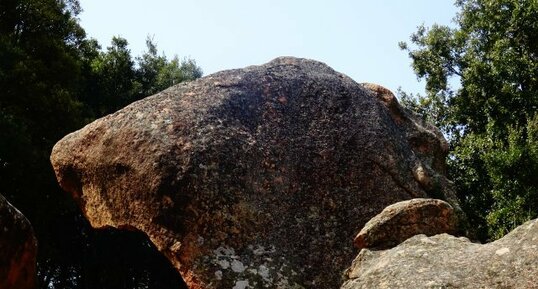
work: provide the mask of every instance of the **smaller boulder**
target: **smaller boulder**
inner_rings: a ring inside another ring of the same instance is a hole
[[[37,242],[32,228],[29,222],[24,215],[15,208],[0,194],[0,289],[31,289],[36,288],[36,268]]]
[[[387,249],[395,246],[415,235],[422,234],[429,236],[444,233],[452,234],[456,233],[457,218],[451,205],[444,201],[436,199],[417,198],[396,203],[385,208],[381,213],[377,215],[368,222],[366,224],[354,239],[354,244],[358,249],[369,248]]]
[[[374,288],[379,289],[414,288],[418,289],[447,288],[506,288],[521,289],[538,288],[538,218],[527,222],[500,239],[487,244],[474,243],[464,237],[456,237],[446,234],[440,234],[433,236],[417,235],[410,238],[393,248],[385,250],[378,250],[362,249],[344,276],[345,282],[339,289],[367,289]]]

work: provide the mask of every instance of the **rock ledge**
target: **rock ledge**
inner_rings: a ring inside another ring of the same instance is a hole
[[[463,237],[458,238],[447,234],[441,234],[429,237],[422,235],[417,235],[388,250],[376,250],[362,249],[345,275],[349,279],[342,285],[341,289],[384,288],[515,288],[538,288],[538,220],[532,220],[522,225],[504,237],[492,243],[482,244],[473,243]]]

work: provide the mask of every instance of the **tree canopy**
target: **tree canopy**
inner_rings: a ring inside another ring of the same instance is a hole
[[[180,61],[177,56],[170,60],[159,54],[156,45],[150,38],[147,42],[148,50],[140,57],[132,57],[126,38],[114,37],[106,50],[102,50],[98,42],[88,37],[76,18],[81,11],[78,0],[1,0],[0,5],[0,192],[30,219],[39,241],[38,271],[41,288],[178,288],[180,280],[177,273],[146,239],[139,235],[119,232],[97,232],[92,229],[68,196],[58,187],[49,160],[51,148],[61,137],[95,119],[174,84],[200,77],[203,73],[192,58]]]
[[[414,97],[401,93],[403,103],[441,127],[450,142],[452,150],[449,160],[450,173],[456,184],[459,196],[468,215],[473,223],[478,224],[479,237],[484,240],[498,238],[528,219],[538,217],[538,118],[536,114],[538,103],[538,2],[533,0],[459,0],[455,2],[460,11],[455,18],[455,27],[436,25],[428,28],[421,25],[411,37],[411,45],[401,42],[401,48],[408,51],[416,75],[426,81],[426,95]]]

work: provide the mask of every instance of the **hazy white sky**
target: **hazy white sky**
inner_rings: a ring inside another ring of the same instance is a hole
[[[410,61],[406,53],[398,48],[398,41],[407,41],[418,25],[423,23],[428,26],[434,23],[449,25],[457,12],[452,0],[325,0],[300,1],[296,0],[154,0],[150,1],[134,0],[81,0],[83,12],[80,16],[82,25],[90,37],[96,38],[103,47],[108,46],[113,35],[118,35],[127,39],[134,56],[145,50],[145,40],[148,35],[153,36],[159,50],[171,57],[175,55],[193,57],[204,71],[204,75],[226,69],[264,63],[276,57],[285,55],[310,58],[322,61],[359,82],[375,82],[395,91],[400,86],[407,92],[424,92],[424,82],[418,82],[410,66]]]

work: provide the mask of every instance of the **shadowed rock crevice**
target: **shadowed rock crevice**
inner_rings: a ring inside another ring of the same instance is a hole
[[[83,267],[79,268],[80,276],[74,281],[78,288],[97,288],[104,289],[127,288],[145,288],[152,289],[169,288],[184,289],[188,288],[177,271],[170,262],[149,240],[145,234],[131,227],[122,227],[118,229],[112,228],[103,228],[90,230],[84,233],[90,242],[77,254],[84,259]]]
[[[306,59],[282,57],[263,65],[219,72],[192,82],[181,84],[132,104],[65,137],[54,148],[50,158],[61,186],[75,195],[92,226],[130,226],[146,233],[159,250],[163,252],[184,278],[190,288],[242,288],[246,286],[272,288],[335,288],[339,286],[341,273],[353,258],[352,240],[358,229],[389,204],[417,197],[428,197],[435,191],[427,186],[428,180],[435,179],[444,184],[448,182],[436,163],[443,163],[447,151],[440,147],[445,142],[436,128],[419,125],[419,121],[400,107],[394,98],[388,105],[368,89],[322,63]],[[450,186],[439,186],[438,195],[459,208]],[[427,149],[416,151],[418,140],[424,133],[439,140],[428,142]],[[400,111],[396,120],[393,109]],[[81,181],[69,180],[73,175]]]

